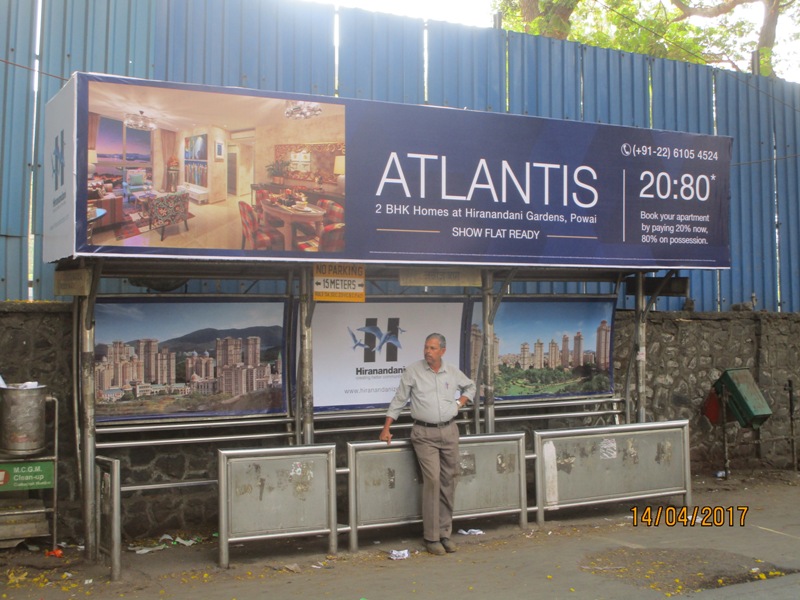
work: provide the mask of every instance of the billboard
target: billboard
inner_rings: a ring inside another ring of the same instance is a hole
[[[329,260],[366,263],[499,265],[638,268],[728,268],[731,138],[455,109],[142,80],[78,72],[47,106],[46,138],[53,163],[44,199],[46,260],[83,256],[290,261]]]

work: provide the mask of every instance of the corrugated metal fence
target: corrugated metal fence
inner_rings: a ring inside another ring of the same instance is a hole
[[[0,64],[0,125],[0,296],[8,300],[29,298],[29,245],[32,255],[33,299],[53,299],[53,265],[41,264],[42,224],[40,187],[49,161],[41,152],[44,106],[75,70],[164,80],[445,106],[728,136],[734,137],[732,176],[731,227],[732,270],[728,271],[687,271],[697,311],[723,310],[756,296],[758,309],[790,311],[800,310],[800,85],[780,81],[503,31],[418,20],[289,0],[43,0],[40,21],[32,0],[0,0],[0,36],[5,60]],[[577,283],[527,284],[525,292],[607,292],[604,287]],[[243,282],[194,282],[198,291],[240,292]],[[116,280],[103,283],[103,291],[142,291]],[[660,309],[678,309],[682,299],[659,300]],[[40,75],[34,72],[39,34]],[[27,239],[29,217],[34,233],[32,245]]]

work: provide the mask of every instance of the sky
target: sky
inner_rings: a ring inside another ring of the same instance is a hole
[[[227,302],[216,300],[211,302],[171,302],[167,301],[147,303],[116,302],[98,302],[95,309],[96,325],[96,343],[109,344],[115,341],[127,342],[138,339],[155,339],[163,341],[182,336],[194,331],[205,328],[228,329],[241,329],[253,326],[283,326],[283,302]]]
[[[416,18],[444,21],[479,27],[491,27],[493,22],[491,6],[493,0],[309,0],[317,3],[337,5]],[[776,56],[776,62],[780,67],[781,77],[789,81],[800,82],[800,68],[795,67],[800,59],[800,42],[788,43],[788,36],[792,33],[793,25],[784,16],[779,23],[777,34],[779,52]],[[757,2],[751,5],[741,6],[736,10],[751,14],[754,21],[759,24],[763,13],[763,3]],[[748,65],[739,65],[742,69],[750,71]],[[704,20],[700,19],[696,22],[702,26]],[[792,65],[789,69],[783,65]]]

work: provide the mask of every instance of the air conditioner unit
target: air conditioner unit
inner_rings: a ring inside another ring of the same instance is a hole
[[[255,136],[255,129],[249,129],[247,130],[242,130],[231,132],[230,137],[233,140],[240,140],[253,139]]]

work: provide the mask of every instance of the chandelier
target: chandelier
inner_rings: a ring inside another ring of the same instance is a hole
[[[151,117],[145,116],[143,111],[139,111],[139,114],[131,113],[126,113],[124,116],[124,123],[125,127],[138,130],[151,131],[158,129],[155,120]]]
[[[322,108],[320,104],[316,102],[296,101],[286,100],[285,117],[292,119],[307,119],[321,114]]]

